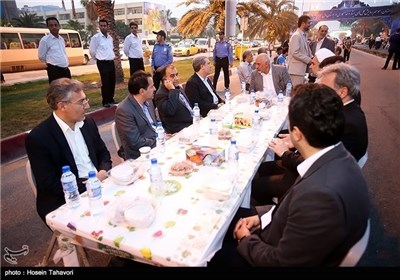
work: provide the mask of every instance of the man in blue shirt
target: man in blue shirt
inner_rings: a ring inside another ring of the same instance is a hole
[[[151,60],[151,65],[153,72],[153,76],[154,86],[157,90],[162,79],[161,72],[167,65],[172,64],[173,60],[172,50],[171,46],[165,43],[166,33],[162,30],[157,32],[153,31],[153,33],[157,35],[156,39],[158,40],[153,49]]]
[[[224,31],[219,31],[219,41],[215,45],[213,52],[213,56],[215,68],[215,72],[213,81],[213,85],[216,90],[217,84],[220,72],[222,67],[224,74],[224,84],[226,89],[229,89],[230,82],[229,75],[229,66],[233,67],[232,66],[233,62],[233,53],[232,48],[229,42],[224,39]]]

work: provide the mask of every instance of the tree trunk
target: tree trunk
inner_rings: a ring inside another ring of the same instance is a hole
[[[99,0],[94,2],[95,3],[99,19],[103,19],[107,20],[109,27],[109,34],[113,39],[113,49],[116,57],[114,60],[115,64],[116,76],[116,83],[120,83],[124,82],[124,75],[122,67],[119,49],[119,37],[116,31],[116,27],[114,13],[114,1],[108,0]]]

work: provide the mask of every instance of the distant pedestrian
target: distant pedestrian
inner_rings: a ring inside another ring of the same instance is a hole
[[[335,52],[335,55],[340,56],[342,52],[342,48],[340,46],[336,46],[335,50],[334,54]]]
[[[113,49],[113,39],[108,33],[108,22],[104,19],[99,19],[99,25],[100,31],[92,37],[89,48],[90,55],[97,61],[97,67],[100,73],[102,86],[101,85],[102,103],[103,107],[109,107],[115,103],[114,97],[115,91],[116,78],[114,61],[115,55]]]
[[[381,69],[385,70],[387,68],[390,61],[394,53],[394,60],[392,66],[392,70],[395,70],[400,69],[400,28],[398,28],[394,34],[390,36],[389,41],[390,44],[389,49],[388,57],[387,58],[384,67]]]
[[[124,41],[124,51],[125,55],[129,58],[130,71],[130,75],[131,75],[138,70],[145,70],[144,66],[143,57],[143,52],[141,39],[138,35],[137,33],[138,29],[138,24],[135,22],[131,22],[129,25],[131,30],[131,34],[127,35]]]
[[[157,31],[159,32],[154,31],[152,32],[158,36],[156,36],[157,42],[153,49],[151,61],[151,66],[153,71],[153,75],[154,87],[158,90],[160,83],[162,79],[162,75],[161,72],[167,65],[172,64],[173,60],[172,49],[170,45],[165,42],[166,38],[166,34],[164,30]]]
[[[49,17],[45,20],[50,33],[44,36],[39,42],[38,55],[39,60],[47,65],[46,69],[48,74],[49,84],[54,80],[61,78],[71,78],[71,73],[68,67],[69,63],[65,47],[65,42],[62,36],[59,36],[60,25],[58,19],[54,17]]]
[[[230,84],[229,71],[229,66],[232,67],[233,63],[233,53],[231,44],[225,40],[224,31],[219,31],[219,41],[215,45],[213,52],[213,56],[215,68],[213,83],[213,86],[216,90],[217,84],[221,69],[222,67],[224,74],[224,81],[225,89],[229,89]]]
[[[344,54],[343,54],[345,62],[349,61],[351,51],[352,47],[351,37],[350,39],[349,35],[343,42]]]

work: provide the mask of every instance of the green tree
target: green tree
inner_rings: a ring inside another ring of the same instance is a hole
[[[85,6],[87,16],[91,22],[91,26],[94,27],[89,31],[91,32],[91,36],[93,36],[96,32],[97,23],[98,15],[96,8],[93,1],[87,0],[81,0],[81,3],[84,8]]]
[[[66,22],[68,23],[64,25],[63,28],[76,30],[77,31],[81,31],[85,28],[84,27],[81,23],[76,20],[71,20],[71,19]]]
[[[124,23],[120,21],[117,21],[116,24],[116,31],[118,35],[121,39],[123,39],[128,35],[129,35],[131,31],[130,32],[130,27]]]
[[[24,12],[17,18],[13,18],[12,21],[13,26],[19,27],[38,28],[42,28],[46,27],[45,21],[43,17],[39,16],[35,13],[32,13]]]
[[[248,16],[248,27],[243,36],[252,39],[257,37],[273,42],[278,39],[282,43],[289,38],[290,31],[293,27],[297,27],[298,16],[293,11],[299,9],[294,6],[292,0],[254,0],[250,2],[242,2],[237,4],[237,12],[240,17]]]

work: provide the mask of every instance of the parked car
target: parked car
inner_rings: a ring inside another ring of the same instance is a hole
[[[142,42],[143,56],[149,58],[150,58],[152,53],[152,48],[148,44],[146,40],[144,44],[142,40]],[[125,55],[124,50],[124,44],[119,44],[119,49],[121,60],[128,60],[128,57]]]
[[[174,47],[173,54],[175,56],[188,56],[196,54],[200,52],[200,49],[196,46],[193,44],[184,44],[180,46],[175,48]]]

